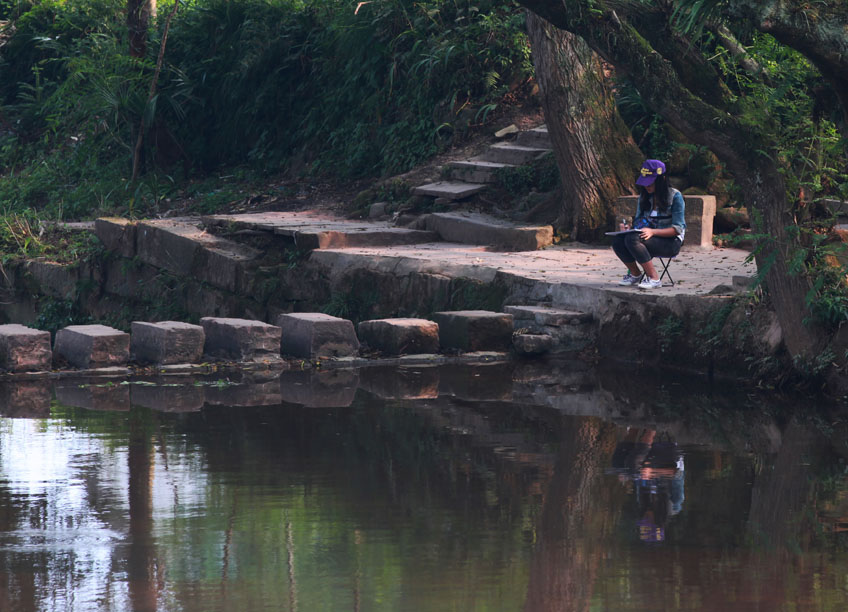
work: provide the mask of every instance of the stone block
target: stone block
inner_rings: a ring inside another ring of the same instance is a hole
[[[131,355],[134,360],[140,363],[170,364],[193,363],[200,361],[203,354],[205,339],[204,327],[176,321],[152,322],[136,322],[131,323]]]
[[[280,327],[268,324],[260,321],[232,318],[203,317],[200,322],[205,333],[204,353],[212,357],[230,360],[243,361],[262,361],[266,360],[275,361],[280,359],[280,347],[281,331]]]
[[[292,313],[279,315],[276,322],[282,331],[281,354],[306,359],[313,359],[319,357],[340,357],[358,355],[359,343],[351,321],[320,313]]]
[[[685,210],[686,233],[682,249],[705,248],[712,248],[713,225],[716,212],[716,197],[709,195],[699,195],[695,196],[684,196]],[[617,229],[621,218],[631,219],[635,213],[638,200],[638,196],[622,196],[617,199],[615,208],[616,226],[609,229]]]
[[[373,349],[378,350],[387,355],[434,353],[439,350],[439,327],[437,323],[425,319],[409,318],[398,318],[364,321],[358,324],[358,330],[360,339]]]
[[[308,407],[319,408],[337,408],[350,406],[353,402],[359,383],[359,374],[357,370],[341,369],[327,370],[312,370],[284,372],[280,378],[279,388],[283,401]]]
[[[137,224],[127,219],[123,218],[111,217],[113,218],[100,218],[95,221],[95,234],[107,249],[123,257],[131,258],[136,255],[136,240]]]
[[[16,324],[0,325],[0,368],[12,372],[35,371],[43,371],[50,370],[52,365],[52,352],[50,344],[50,332],[37,330]]]
[[[439,335],[441,347],[445,349],[458,349],[464,351],[505,351],[510,349],[513,329],[513,316],[509,314],[478,310],[468,311],[438,312],[433,314],[433,320],[439,324]]]
[[[84,369],[117,366],[125,366],[129,358],[130,335],[119,330],[102,325],[77,325],[64,328],[57,332],[54,345],[54,354],[62,357],[70,364],[75,367]]]

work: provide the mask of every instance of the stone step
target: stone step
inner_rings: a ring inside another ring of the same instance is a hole
[[[421,195],[442,198],[452,201],[462,200],[478,193],[485,189],[485,185],[460,182],[455,182],[443,181],[422,185],[413,189],[413,195]]]
[[[417,223],[421,228],[436,232],[443,241],[487,245],[511,251],[519,251],[536,250],[551,245],[553,240],[553,228],[549,226],[516,226],[489,216],[477,213],[433,213],[420,217]]]
[[[449,163],[448,166],[451,170],[450,178],[470,183],[491,183],[496,182],[496,171],[500,169],[517,167],[513,164],[509,164],[487,161],[473,160],[454,161]]]
[[[546,352],[559,353],[578,351],[593,343],[596,337],[596,327],[592,325],[593,317],[590,313],[553,308],[545,306],[523,305],[505,305],[503,311],[513,316],[515,329],[520,331],[514,339],[514,347],[519,354],[530,356]],[[519,336],[528,336],[520,339]]]
[[[217,358],[240,361],[276,361],[280,360],[281,334],[281,329],[277,326],[270,325],[260,321],[232,318],[202,317],[200,322],[205,334],[204,354]]]
[[[225,215],[216,215],[203,217],[203,222],[211,228],[226,227],[263,231],[292,240],[298,248],[314,250],[331,248],[376,247],[431,242],[438,239],[433,232],[394,227],[385,222],[364,222],[350,221],[328,216],[290,212],[266,212],[260,213]]]
[[[507,164],[521,165],[532,161],[538,158],[539,156],[553,151],[547,147],[517,145],[512,143],[498,143],[491,146],[487,151],[476,157],[472,158],[473,161],[488,161]]]
[[[566,325],[576,325],[591,322],[593,316],[587,313],[541,306],[523,305],[505,305],[504,312],[512,314],[516,322],[518,328],[523,321],[532,321],[536,324],[558,327]]]
[[[543,125],[532,129],[519,132],[515,139],[515,144],[525,146],[551,148],[552,150],[552,145],[547,127],[548,126]]]
[[[439,326],[439,339],[442,349],[457,349],[465,351],[501,351],[508,350],[511,345],[513,326],[513,317],[509,314],[478,310],[468,310],[464,311],[449,311],[433,313],[432,318]]]

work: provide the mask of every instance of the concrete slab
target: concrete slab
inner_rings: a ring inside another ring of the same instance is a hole
[[[551,245],[553,240],[553,229],[550,225],[540,226],[519,226],[479,213],[431,213],[420,218],[417,224],[421,227],[434,231],[445,241],[485,245],[512,251],[537,250]]]
[[[120,366],[125,366],[129,358],[130,335],[117,329],[102,325],[76,325],[57,330],[54,345],[54,354],[63,357],[68,363],[77,368],[86,369]]]
[[[486,151],[480,155],[473,158],[471,160],[489,161],[501,163],[521,165],[530,162],[536,159],[541,155],[552,152],[549,147],[528,146],[510,143],[496,143]]]
[[[50,332],[38,330],[17,324],[0,325],[0,368],[12,372],[37,371],[49,371],[52,366],[52,354]]]
[[[442,181],[423,185],[417,187],[412,190],[413,194],[447,199],[453,201],[464,199],[476,194],[484,190],[486,186],[479,184],[475,184],[459,182]]]
[[[323,214],[310,212],[265,212],[261,213],[230,215],[216,215],[203,217],[203,222],[210,226],[231,226],[237,229],[248,229],[269,232],[282,237],[291,239],[298,248],[314,249],[379,246],[386,246],[430,242],[438,239],[434,232],[395,227],[386,222],[371,221],[367,222],[347,220]]]
[[[142,322],[136,321],[131,323],[131,355],[134,360],[143,363],[153,363],[162,365],[195,363],[200,361],[203,353],[205,340],[205,332],[201,326],[175,321],[151,322]]]
[[[276,322],[281,331],[281,351],[283,355],[306,359],[313,359],[321,357],[340,357],[358,355],[359,345],[355,330],[351,321],[321,313],[292,313],[279,315]]]

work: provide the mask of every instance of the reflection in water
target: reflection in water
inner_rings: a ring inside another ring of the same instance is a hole
[[[683,455],[675,442],[668,436],[658,435],[654,429],[628,428],[627,435],[617,445],[612,458],[612,471],[618,474],[620,481],[634,491],[638,509],[637,529],[640,541],[657,543],[665,540],[665,526],[667,521],[681,511],[684,499],[684,466]]]
[[[179,377],[128,384],[68,380],[0,388],[0,560],[0,610],[41,611],[420,610],[747,610],[842,609],[848,599],[844,524],[848,524],[847,452],[838,415],[824,420],[754,398],[704,393],[657,385],[648,402],[628,390],[641,387],[569,366],[501,365],[314,372],[221,372],[193,382]],[[75,407],[45,406],[52,394]]]

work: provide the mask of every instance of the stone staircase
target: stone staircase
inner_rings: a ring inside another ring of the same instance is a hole
[[[496,181],[496,172],[503,169],[512,168],[529,163],[553,151],[546,126],[541,126],[533,129],[518,132],[514,141],[493,144],[482,154],[463,160],[449,162],[448,167],[451,180],[434,182],[422,185],[413,189],[412,194],[432,197],[438,200],[454,202],[468,198],[485,190],[485,185]]]

